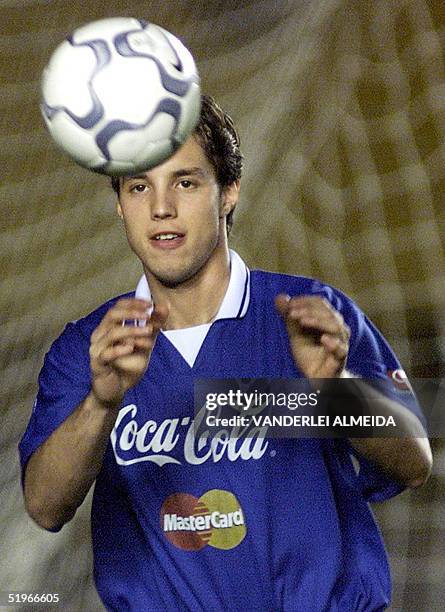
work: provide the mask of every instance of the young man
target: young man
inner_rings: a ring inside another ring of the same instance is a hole
[[[206,610],[367,611],[384,609],[390,598],[390,580],[384,548],[367,502],[386,499],[406,486],[420,486],[431,470],[431,454],[412,395],[395,387],[386,392],[372,391],[371,398],[381,413],[397,416],[405,438],[336,440],[328,439],[281,440],[243,436],[233,439],[223,432],[215,440],[195,433],[193,425],[193,383],[196,378],[338,378],[349,374],[380,380],[401,367],[381,335],[345,295],[312,279],[248,270],[238,255],[227,248],[227,232],[238,197],[242,163],[238,137],[229,117],[209,97],[203,97],[200,123],[192,136],[168,161],[145,173],[112,181],[118,196],[118,213],[124,222],[129,244],[142,263],[144,274],[135,293],[111,300],[85,318],[69,324],[46,356],[34,411],[20,446],[26,507],[33,520],[46,529],[57,530],[72,517],[95,481],[92,521],[96,585],[104,603],[109,610]]]

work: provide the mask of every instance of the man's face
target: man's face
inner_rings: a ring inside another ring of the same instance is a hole
[[[202,148],[194,137],[190,137],[174,155],[163,163],[149,171],[121,179],[118,212],[124,220],[129,244],[142,263],[147,274],[167,286],[175,286],[192,278],[205,266],[225,239],[225,227],[224,218],[237,202],[238,185],[234,184],[222,191],[217,182],[214,168],[207,159]]]

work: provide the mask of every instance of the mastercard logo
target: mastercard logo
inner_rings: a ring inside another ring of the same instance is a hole
[[[162,505],[160,515],[160,525],[166,538],[174,545],[182,550],[197,551],[208,545],[218,549],[227,550],[234,548],[241,543],[247,533],[244,514],[236,497],[229,491],[215,489],[207,492],[199,498],[186,493],[176,493],[169,496]]]

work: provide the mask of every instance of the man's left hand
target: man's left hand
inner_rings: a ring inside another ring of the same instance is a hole
[[[336,311],[326,299],[316,296],[307,296],[291,297],[284,294],[276,296],[275,303],[278,311],[285,320],[292,352],[296,365],[306,378],[328,378],[339,377],[344,369],[349,347],[350,329],[345,323],[341,314]]]

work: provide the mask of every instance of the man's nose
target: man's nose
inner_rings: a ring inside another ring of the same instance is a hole
[[[151,217],[156,220],[168,218],[176,217],[177,213],[176,208],[176,203],[174,195],[170,190],[160,190],[155,192],[151,203]]]

